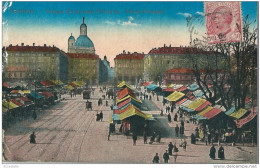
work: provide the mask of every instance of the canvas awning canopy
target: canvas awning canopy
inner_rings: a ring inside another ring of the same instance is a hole
[[[132,97],[132,96],[129,95],[125,97],[116,101],[117,104],[124,101],[125,100],[130,98],[139,103],[142,103],[141,100],[140,100],[137,98]]]
[[[235,111],[235,107],[230,108],[228,111],[225,112],[226,115],[230,115],[231,114]]]
[[[214,108],[212,106],[208,106],[208,107],[204,109],[204,110],[199,113],[197,114],[201,116],[202,116]]]
[[[7,82],[3,82],[2,85],[4,87],[9,88],[9,86]]]
[[[11,99],[10,101],[20,107],[24,105],[20,102],[14,99]]]
[[[187,108],[194,110],[200,106],[205,102],[208,100],[202,99],[197,99],[192,102],[192,103],[185,107],[189,107]]]
[[[132,90],[134,90],[131,86],[124,81],[120,82],[117,86],[119,88],[127,87],[128,88]]]
[[[195,90],[197,91],[193,92],[194,96],[198,98],[203,96],[203,92],[200,90]]]
[[[72,82],[78,87],[81,87],[85,85],[86,84],[82,81],[76,81]]]
[[[64,83],[59,80],[49,80],[56,85],[62,85]]]
[[[197,114],[197,115],[192,116],[193,119],[200,120],[206,120],[207,118],[203,116]]]
[[[194,101],[188,100],[187,100],[181,104],[180,105],[181,107],[185,107],[192,103]]]
[[[186,90],[187,88],[187,87],[183,85],[183,86],[177,89],[177,91],[181,92]]]
[[[190,100],[194,100],[196,98],[192,95],[194,94],[190,91],[189,90],[186,94],[186,98],[187,96]]]
[[[192,109],[186,108],[188,107],[183,106],[182,109],[190,113],[193,112],[195,111]]]
[[[39,81],[35,81],[31,83],[33,84],[32,85],[39,87],[43,87],[43,86]]]
[[[42,85],[47,87],[55,85],[50,81],[46,80],[47,81],[42,81],[40,82]]]
[[[257,110],[255,111],[256,110],[252,110],[246,117],[241,119],[235,120],[235,121],[237,128],[240,128],[244,125],[248,123],[254,119],[257,115]]]
[[[167,88],[171,88],[174,87],[174,84],[171,84],[167,86]]]
[[[51,92],[45,91],[44,92],[40,92],[40,94],[46,98],[49,98],[54,96]]]
[[[216,108],[214,108],[212,109],[206,113],[201,116],[203,116],[207,118],[208,119],[210,119],[216,116],[221,113],[221,110]]]
[[[138,108],[140,108],[141,104],[140,106],[140,103],[136,102],[130,98],[131,99],[128,99],[118,104],[118,109],[121,110],[125,108],[129,105],[131,104]]]
[[[77,88],[78,86],[73,82],[70,83],[70,84],[73,88]]]
[[[164,91],[162,92],[172,92],[177,91],[175,89],[171,88],[167,88],[162,90]]]
[[[36,92],[31,92],[30,94],[33,98],[38,99],[40,99],[44,97],[40,94]]]
[[[8,109],[3,106],[2,107],[2,112],[4,113],[8,111]]]
[[[130,108],[124,112],[120,114],[119,115],[119,119],[122,120],[130,117],[136,115],[145,119],[146,120],[150,119],[148,118],[153,118],[152,115],[144,113],[139,110],[133,106],[130,107],[132,108]]]
[[[231,117],[236,118],[234,119],[239,119],[244,116],[247,112],[247,110],[242,108],[238,109],[240,110],[234,112],[229,115]]]
[[[186,95],[180,92],[174,91],[176,92],[174,92],[170,95],[167,97],[166,96],[166,100],[171,101],[177,101],[181,99],[181,98],[185,96]]]
[[[24,102],[31,102],[31,100],[30,100],[26,97],[20,97],[19,99],[23,101]]]
[[[5,100],[2,102],[2,105],[8,109],[13,109],[19,107],[19,106],[10,101],[9,102]]]
[[[208,101],[205,102],[195,109],[195,111],[200,111],[204,109],[208,106],[212,104]]]
[[[9,93],[19,93],[19,90],[13,90]]]
[[[135,94],[129,89],[127,87],[123,89],[118,92],[118,94],[117,99],[121,99],[126,96],[129,95],[135,98],[136,98]]]
[[[158,88],[160,86],[158,86],[154,84],[150,84],[144,87],[146,87],[146,88],[153,91],[154,90]]]
[[[112,116],[112,120],[118,121],[119,119],[120,121],[119,114],[113,114]]]
[[[69,90],[73,90],[74,88],[70,85],[66,85],[65,87]]]
[[[146,86],[154,82],[145,82],[141,84],[144,86]]]
[[[193,92],[197,90],[199,87],[197,84],[194,83],[189,86],[189,90]]]
[[[175,106],[176,105],[179,105],[183,103],[188,99],[186,98],[181,99],[180,101],[176,102]]]

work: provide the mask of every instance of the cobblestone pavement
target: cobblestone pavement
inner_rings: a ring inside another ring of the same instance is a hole
[[[145,111],[154,115],[158,120],[154,126],[166,130],[167,134],[163,135],[162,143],[144,144],[141,136],[138,137],[136,146],[133,147],[132,138],[117,133],[110,136],[110,141],[107,140],[108,130],[108,120],[112,112],[109,107],[112,103],[112,99],[109,100],[109,106],[97,106],[97,101],[102,95],[96,88],[94,96],[90,97],[93,104],[93,111],[89,111],[85,110],[85,100],[83,100],[81,95],[71,98],[67,95],[64,100],[48,109],[38,112],[38,120],[28,119],[14,125],[5,131],[4,143],[5,153],[7,157],[10,161],[33,162],[76,162],[99,163],[152,163],[153,157],[157,151],[160,157],[160,162],[163,163],[162,155],[168,147],[169,142],[175,142],[178,146],[182,141],[174,135],[173,130],[176,122],[168,123],[166,116],[159,116],[160,111]],[[226,159],[224,160],[213,160],[209,159],[209,146],[206,146],[202,141],[195,145],[190,144],[189,136],[194,130],[196,125],[185,123],[185,133],[188,143],[186,152],[179,148],[177,163],[201,163],[216,164],[225,163],[240,164],[249,163],[256,164],[258,161],[258,147],[242,146],[224,146]],[[162,105],[162,96],[159,97],[160,101],[156,101],[156,96],[151,99],[159,109],[165,109]],[[37,144],[29,144],[29,137],[33,130],[36,132],[36,140]],[[102,110],[104,115],[104,121],[96,121],[96,112]],[[170,163],[173,163],[174,157],[170,156]]]

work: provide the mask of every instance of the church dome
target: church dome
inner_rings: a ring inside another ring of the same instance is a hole
[[[68,40],[74,40],[75,42],[75,40],[74,36],[71,35]]]
[[[94,47],[94,45],[90,38],[88,36],[84,35],[80,35],[77,39],[75,45],[75,46],[80,47]]]

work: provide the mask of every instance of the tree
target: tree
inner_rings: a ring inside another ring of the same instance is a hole
[[[256,20],[250,22],[249,15],[246,16],[243,21],[243,38],[242,42],[231,43],[211,44],[212,45],[207,44],[207,38],[204,32],[200,34],[199,27],[204,24],[204,16],[200,15],[196,15],[187,18],[187,25],[190,36],[190,46],[194,49],[191,53],[195,78],[198,85],[203,92],[206,99],[214,105],[215,103],[219,103],[228,109],[234,106],[238,109],[245,107],[245,100],[248,95],[254,100],[257,96],[256,94],[257,86],[257,46],[258,30],[256,27],[252,27]],[[205,51],[206,59],[200,61],[197,56],[201,51]],[[200,64],[206,65],[205,69],[201,71]]]

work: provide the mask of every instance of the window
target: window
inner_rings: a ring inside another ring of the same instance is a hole
[[[170,64],[170,60],[167,60],[167,64]]]
[[[174,64],[174,61],[172,61],[172,64]]]
[[[20,77],[24,77],[22,75],[22,72],[20,72]]]

